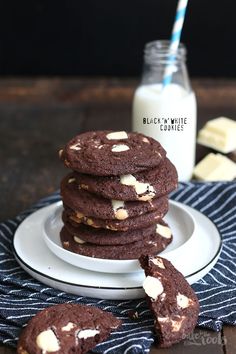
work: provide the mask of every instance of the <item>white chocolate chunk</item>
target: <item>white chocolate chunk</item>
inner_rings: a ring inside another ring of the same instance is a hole
[[[150,199],[148,202],[152,208],[154,207],[153,203]]]
[[[151,259],[152,263],[153,263],[159,267],[160,268],[165,269],[165,267],[162,259],[158,257]]]
[[[144,194],[144,193],[148,192],[148,194],[153,194],[155,192],[153,187],[148,183],[139,182],[137,181],[134,187],[135,187],[136,193],[140,195],[140,194]]]
[[[84,214],[80,212],[77,212],[76,215],[76,217],[80,219],[84,217]]]
[[[198,136],[198,143],[212,148],[223,153],[228,153],[236,149],[236,121],[225,117],[221,117],[208,121],[203,128],[199,131]]]
[[[77,142],[77,143],[71,146],[70,145],[70,149],[75,150],[81,150],[80,142]]]
[[[190,299],[184,295],[180,293],[178,293],[176,298],[177,300],[177,304],[179,307],[183,308],[183,309],[188,307],[192,304],[192,300]]]
[[[57,337],[55,336],[54,332],[50,329],[42,332],[37,336],[36,341],[37,346],[43,351],[47,352],[51,352],[58,351],[60,348]]]
[[[120,180],[121,184],[129,186],[134,186],[137,181],[135,177],[133,175],[129,174],[128,175],[124,175],[120,176]]]
[[[158,322],[163,323],[165,323],[170,322],[170,318],[168,317],[157,317]]]
[[[143,287],[146,294],[153,299],[156,300],[158,296],[162,293],[163,293],[164,289],[160,280],[157,278],[149,276],[147,276],[144,281],[143,283]]]
[[[129,215],[128,214],[127,210],[123,209],[120,209],[116,211],[115,214],[116,219],[120,220],[124,220],[128,218]]]
[[[71,322],[67,322],[69,323],[67,325],[62,327],[61,330],[64,331],[69,331],[75,327],[75,324]]]
[[[174,332],[178,332],[180,329],[184,320],[187,317],[183,316],[179,316],[179,320],[171,320],[172,330]]]
[[[170,228],[166,226],[160,225],[162,224],[157,224],[156,227],[156,233],[160,234],[163,237],[168,239],[171,238],[172,233]]]
[[[109,140],[113,140],[128,139],[128,134],[124,131],[119,131],[117,132],[113,132],[106,135],[106,138]]]
[[[112,207],[114,212],[115,218],[119,220],[123,220],[127,218],[128,217],[128,213],[125,207],[124,201],[114,200],[112,200]]]
[[[148,244],[156,245],[157,243],[158,242],[152,241],[148,241]]]
[[[95,329],[84,329],[86,330],[82,330],[78,332],[78,338],[81,339],[86,339],[90,337],[94,337],[95,335],[100,333],[100,331]]]
[[[166,297],[166,293],[162,293],[160,296],[160,301],[164,301]]]
[[[143,142],[148,143],[150,144],[149,140],[145,137],[142,139]]]
[[[155,195],[154,193],[148,193],[150,194],[146,194],[140,197],[138,197],[138,200],[141,201],[149,201],[151,198],[152,200]]]
[[[172,328],[172,331],[175,332],[179,331],[181,327],[184,320],[185,320],[186,316],[174,316],[179,319],[174,320],[169,317],[158,317],[157,319],[160,324],[164,323],[162,324],[170,323]]]
[[[91,226],[92,225],[94,224],[93,220],[90,218],[86,218],[85,220],[87,224]]]
[[[206,181],[229,181],[233,180],[236,176],[236,163],[235,163],[226,157],[220,154],[216,154],[210,153],[195,166],[193,173],[199,180]]]
[[[160,225],[162,224],[157,224],[156,229],[156,233],[160,235],[165,238],[171,238],[172,233],[170,228],[168,226]]]
[[[75,182],[77,180],[75,178],[71,178],[68,180],[68,184]]]
[[[124,205],[124,201],[118,200],[112,200],[112,204],[113,210],[117,210],[121,208],[124,208],[125,204]]]
[[[74,241],[80,244],[83,244],[87,242],[81,239],[77,236],[74,236]]]
[[[124,175],[120,176],[120,180],[121,184],[134,187],[137,194],[140,195],[146,193],[148,193],[138,199],[140,200],[145,201],[146,201],[154,197],[155,195],[155,191],[153,187],[148,183],[139,182],[133,175],[129,174],[128,175]]]
[[[128,146],[124,144],[121,144],[117,145],[113,145],[111,151],[114,152],[122,152],[126,151],[130,149],[129,146]]]

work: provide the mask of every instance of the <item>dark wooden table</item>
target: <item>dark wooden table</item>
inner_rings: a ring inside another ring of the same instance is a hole
[[[0,166],[1,170],[0,179],[0,220],[12,217],[35,202],[40,198],[49,194],[58,188],[60,180],[66,172],[58,158],[57,151],[72,137],[78,133],[89,130],[101,129],[130,130],[131,105],[133,94],[138,81],[131,79],[96,79],[81,78],[27,79],[1,78],[0,83]],[[221,115],[236,118],[236,81],[198,79],[193,81],[193,87],[196,93],[198,101],[198,128],[207,120]],[[169,349],[160,349],[152,348],[151,353],[186,354],[232,354],[236,353],[236,329],[226,325],[220,334],[208,330],[196,329],[191,338]],[[14,349],[0,346],[0,354],[15,353]],[[198,154],[199,159],[201,153],[199,149]]]

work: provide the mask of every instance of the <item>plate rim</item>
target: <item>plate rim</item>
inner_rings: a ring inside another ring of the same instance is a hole
[[[41,276],[51,280],[56,281],[60,283],[69,285],[75,287],[80,287],[93,289],[110,290],[118,290],[116,291],[125,290],[129,290],[142,289],[142,287],[138,286],[140,287],[109,287],[97,286],[89,285],[77,284],[66,281],[63,281],[59,279],[53,277],[41,272],[36,269],[33,268],[24,261],[22,259],[17,253],[14,247],[13,249],[13,253],[16,260],[17,261],[21,262],[24,266],[33,272],[38,274]]]

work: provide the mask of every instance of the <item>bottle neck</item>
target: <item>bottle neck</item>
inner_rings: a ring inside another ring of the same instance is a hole
[[[143,85],[158,84],[162,84],[164,75],[166,70],[167,66],[171,66],[172,70],[172,76],[171,83],[179,85],[183,87],[186,91],[190,92],[191,88],[187,70],[186,65],[186,50],[183,44],[180,45],[176,53],[170,52],[170,41],[155,41],[146,44],[144,51],[144,62],[142,79],[141,84]]]
[[[185,62],[186,60],[186,50],[185,46],[181,43],[180,43],[178,48],[177,51],[175,51],[171,50],[171,45],[170,41],[166,40],[160,40],[156,41],[150,42],[145,45],[144,52],[144,61],[149,64],[152,65],[156,65],[156,63],[161,63],[159,64],[167,65],[170,61],[170,59],[173,64],[177,64],[181,62]]]

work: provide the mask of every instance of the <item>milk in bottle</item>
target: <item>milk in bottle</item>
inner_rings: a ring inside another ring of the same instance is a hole
[[[190,86],[187,72],[185,64],[185,57],[186,51],[182,43],[180,46],[173,64],[173,71],[172,82],[168,85],[163,87],[162,81],[165,68],[168,58],[168,51],[169,45],[168,41],[157,41],[146,44],[145,53],[144,71],[141,84],[135,91],[133,102],[133,108],[132,125],[133,131],[137,131],[152,137],[160,142],[167,152],[167,157],[173,162],[177,169],[180,181],[186,181],[191,179],[193,169],[195,162],[196,132],[196,100],[195,95]]]

